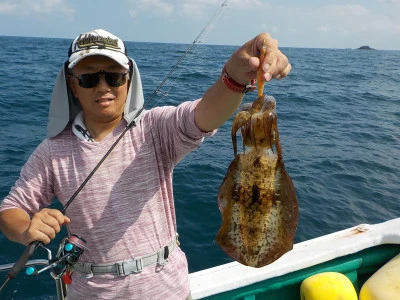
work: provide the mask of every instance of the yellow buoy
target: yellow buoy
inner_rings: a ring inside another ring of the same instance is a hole
[[[324,272],[309,277],[304,280],[301,285],[300,290],[300,294],[301,300],[357,300],[357,294],[353,285],[351,281],[344,275],[340,273],[334,272]]]
[[[360,300],[396,300],[400,299],[400,254],[396,256],[383,266],[366,281],[362,288],[360,292]]]

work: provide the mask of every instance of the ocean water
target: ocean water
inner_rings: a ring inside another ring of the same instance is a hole
[[[400,216],[399,194],[400,162],[400,51],[368,51],[344,49],[281,48],[291,61],[293,69],[288,78],[266,84],[265,92],[276,97],[279,129],[285,166],[295,184],[300,210],[300,217],[295,243],[363,223],[379,223]],[[0,37],[0,163],[0,201],[6,196],[19,174],[20,169],[31,153],[45,136],[49,101],[57,72],[65,59],[70,40],[20,37]],[[230,135],[231,119],[219,129],[215,136],[206,139],[203,145],[183,159],[174,171],[174,189],[181,246],[187,255],[191,273],[232,261],[213,241],[222,220],[217,205],[217,193],[233,154]],[[199,98],[218,77],[224,63],[237,47],[200,44],[182,64],[162,89],[167,98],[160,94],[153,99],[148,108],[157,105],[176,105],[182,101]],[[185,51],[189,45],[127,42],[129,55],[136,60],[141,72],[146,97],[150,96]],[[54,282],[47,271],[30,279],[22,273],[11,281],[0,296],[0,299],[56,299]],[[14,262],[24,250],[23,246],[10,242],[0,233],[0,264]],[[49,247],[54,251],[65,232],[64,230]],[[255,93],[246,95],[244,102],[251,102],[257,97]],[[6,276],[6,272],[0,272],[0,285]],[[37,257],[47,257],[41,251]]]

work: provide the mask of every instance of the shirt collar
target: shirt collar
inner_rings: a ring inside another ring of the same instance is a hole
[[[84,123],[83,116],[83,111],[80,111],[76,116],[73,122],[72,126],[72,130],[75,135],[82,140],[88,141],[91,142],[95,142],[95,140],[91,137],[90,133],[87,129]]]

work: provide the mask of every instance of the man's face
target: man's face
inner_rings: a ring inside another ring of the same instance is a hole
[[[104,56],[90,56],[79,62],[72,70],[73,76],[69,76],[69,85],[74,95],[79,101],[85,116],[85,121],[105,123],[111,122],[117,119],[121,119],[123,113],[125,102],[127,97],[129,80],[127,80],[123,85],[116,87],[110,86],[105,80],[104,74],[101,74],[99,83],[94,87],[88,88],[80,87],[78,79],[73,77],[78,77],[84,74],[88,74],[100,72],[100,71],[124,73],[128,71],[112,59]],[[127,79],[129,79],[129,75],[127,75]]]

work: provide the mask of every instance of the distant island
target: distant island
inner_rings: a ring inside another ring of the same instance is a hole
[[[357,49],[364,50],[374,50],[376,49],[369,47],[371,46],[365,45],[366,46],[362,46]]]

